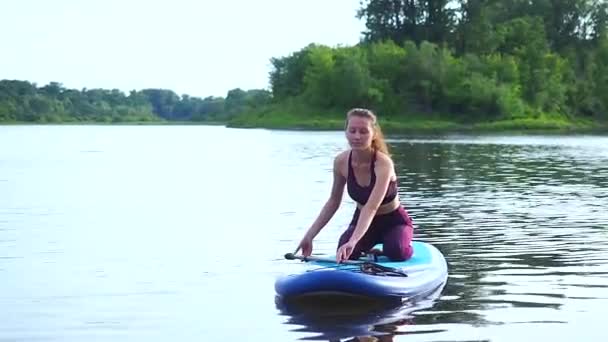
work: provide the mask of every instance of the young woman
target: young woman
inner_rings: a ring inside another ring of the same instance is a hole
[[[382,243],[383,247],[382,253],[393,261],[402,261],[410,258],[413,253],[411,242],[413,234],[412,220],[400,202],[397,192],[397,177],[381,130],[377,122],[376,116],[371,110],[355,108],[347,112],[346,127],[346,138],[351,148],[336,155],[333,165],[333,182],[331,194],[317,218],[302,239],[294,254],[301,249],[304,256],[310,256],[312,252],[312,241],[333,216],[340,205],[345,185],[349,196],[358,203],[351,222],[339,240],[336,258],[338,262],[350,259],[357,259],[363,253],[369,252],[376,244]]]

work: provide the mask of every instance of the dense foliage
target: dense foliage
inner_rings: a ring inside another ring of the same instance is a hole
[[[401,114],[412,113],[446,113],[451,116],[471,120],[527,117],[547,113],[571,116],[606,117],[608,109],[608,40],[606,34],[608,14],[606,1],[570,0],[462,0],[458,1],[420,0],[366,0],[358,15],[365,20],[367,28],[362,43],[356,46],[332,48],[312,44],[286,57],[272,59],[274,68],[270,78],[272,92],[276,102],[295,97],[321,108],[343,108],[365,106],[378,109],[385,113]]]

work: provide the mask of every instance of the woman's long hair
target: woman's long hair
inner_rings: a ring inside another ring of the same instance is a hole
[[[380,151],[388,155],[390,155],[388,147],[386,143],[380,126],[377,121],[377,117],[372,111],[368,109],[359,108],[355,108],[348,111],[346,121],[346,127],[348,124],[348,120],[353,116],[371,119],[373,130],[372,148],[377,151]]]

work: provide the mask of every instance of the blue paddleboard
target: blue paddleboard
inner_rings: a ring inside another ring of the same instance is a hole
[[[361,264],[339,264],[330,260],[335,260],[335,256],[326,256],[323,261],[310,261],[303,263],[300,271],[290,274],[280,275],[275,282],[275,291],[280,298],[300,298],[320,296],[345,296],[405,299],[428,295],[446,283],[448,272],[447,263],[442,253],[431,244],[419,241],[413,241],[412,246],[414,251],[412,257],[405,261],[391,261],[382,255],[375,260],[360,259]],[[364,266],[362,265],[365,260],[372,262]]]

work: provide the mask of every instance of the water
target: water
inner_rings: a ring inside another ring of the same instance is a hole
[[[371,335],[383,341],[541,341],[604,341],[608,335],[602,327],[608,301],[608,142],[607,136],[503,136],[389,137],[399,175],[400,198],[416,222],[416,238],[434,244],[447,256],[450,278],[435,300],[394,308],[349,308],[339,314],[328,310],[307,312],[283,311],[274,301],[273,279],[295,266],[281,257],[293,250],[330,193],[332,157],[346,146],[342,133],[245,130],[198,126],[0,126],[0,341],[125,341],[204,340],[292,341],[301,339],[344,340]],[[355,206],[345,194],[341,209],[315,240],[315,253],[331,253]]]

